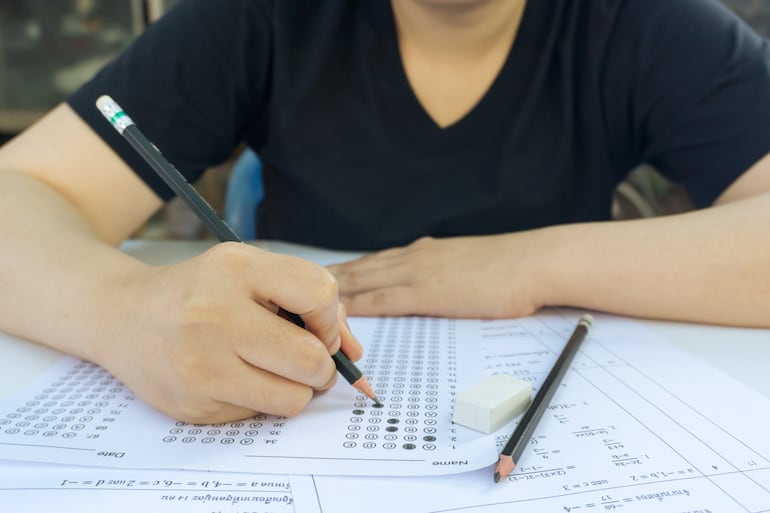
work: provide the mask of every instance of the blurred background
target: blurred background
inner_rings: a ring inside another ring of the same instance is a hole
[[[0,133],[7,137],[24,128],[60,101],[123,49],[150,23],[174,2],[148,2],[140,0],[3,0],[0,4]]]
[[[63,99],[130,43],[143,30],[179,0],[1,0],[0,5],[0,145],[28,126]],[[632,171],[616,193],[613,214],[618,219],[678,212],[691,208],[686,195],[646,165]],[[151,238],[202,238],[211,236],[190,211],[177,200],[171,202],[136,235]],[[196,187],[222,215],[228,175],[238,155],[237,151],[228,162],[208,172]],[[765,37],[770,37],[770,0],[722,0]]]

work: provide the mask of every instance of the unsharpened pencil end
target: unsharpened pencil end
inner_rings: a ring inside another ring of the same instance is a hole
[[[109,120],[118,112],[122,111],[118,104],[108,95],[102,95],[97,99],[96,104],[99,111]]]
[[[108,95],[101,95],[96,102],[96,106],[102,114],[113,126],[121,135],[127,127],[133,124],[132,120],[114,100]]]
[[[587,328],[591,327],[593,322],[593,318],[590,314],[586,314],[581,317],[581,318],[578,324],[582,324],[583,325]]]

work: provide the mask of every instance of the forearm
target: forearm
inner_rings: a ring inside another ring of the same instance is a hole
[[[40,342],[59,350],[84,358],[93,359],[95,348],[107,337],[120,337],[117,319],[126,317],[117,313],[126,311],[127,303],[137,298],[130,298],[126,287],[130,276],[147,267],[103,241],[76,208],[47,186],[29,177],[8,172],[0,174],[0,216],[4,221],[0,226],[0,301],[0,330],[28,339]]]
[[[721,206],[674,216],[629,221],[567,225],[543,229],[540,235],[547,250],[541,274],[544,278],[542,303],[549,305],[569,305],[633,316],[743,326],[770,327],[770,231],[766,228],[770,215],[770,193]]]

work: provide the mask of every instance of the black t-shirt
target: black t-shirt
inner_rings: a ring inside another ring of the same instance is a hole
[[[227,158],[241,141],[253,147],[263,160],[266,197],[258,212],[259,236],[337,248],[367,250],[405,244],[423,235],[444,236],[508,232],[556,224],[609,219],[612,190],[634,166],[646,162],[686,188],[697,207],[707,206],[741,173],[770,150],[770,50],[765,42],[715,0],[529,0],[515,44],[496,79],[479,103],[458,122],[441,129],[424,110],[411,89],[400,60],[392,11],[386,0],[185,0],[145,32],[129,50],[68,99],[69,103],[163,199],[172,194],[100,115],[93,103],[102,94],[111,94],[143,131],[192,182],[206,168]]]

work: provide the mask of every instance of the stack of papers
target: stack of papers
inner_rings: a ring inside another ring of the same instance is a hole
[[[312,512],[509,512],[519,505],[522,511],[669,511],[760,512],[770,510],[770,441],[765,434],[769,400],[660,339],[633,320],[599,314],[514,472],[503,483],[493,483],[492,466],[519,417],[489,435],[451,423],[455,394],[491,374],[504,373],[532,382],[535,394],[581,315],[572,310],[554,310],[515,320],[469,320],[416,317],[351,319],[351,326],[364,346],[365,356],[359,364],[385,406],[378,409],[343,380],[315,398],[305,412],[293,418],[264,415],[219,425],[196,425],[179,422],[151,409],[106,371],[90,363],[64,357],[0,401],[0,500],[5,511],[103,512],[167,511],[241,513]]]

